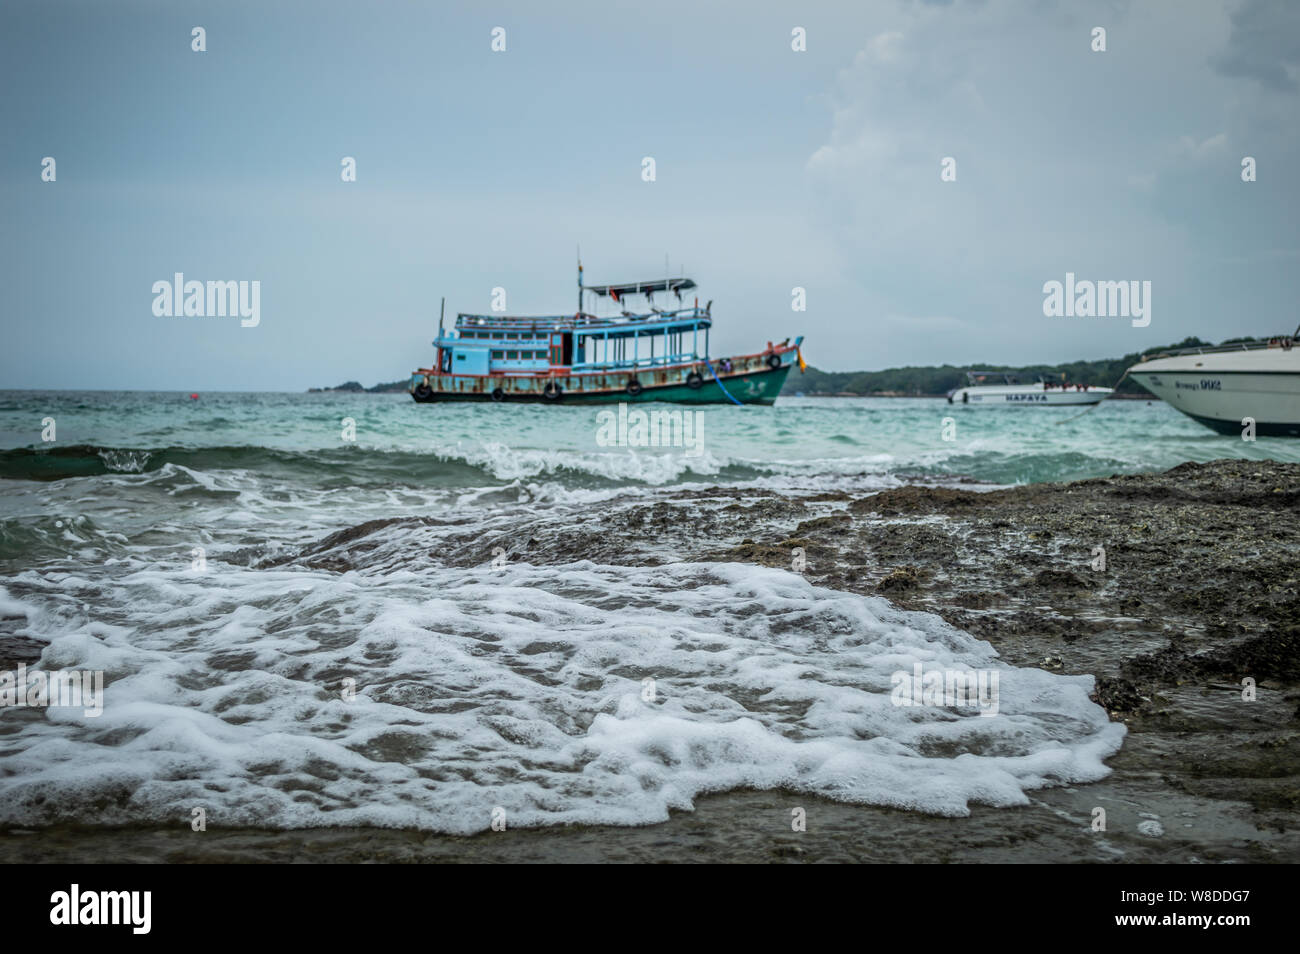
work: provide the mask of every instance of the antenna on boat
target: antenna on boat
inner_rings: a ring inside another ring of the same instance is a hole
[[[439,333],[439,337],[442,338],[443,330],[445,307],[445,296],[443,296],[441,302],[440,310]]]
[[[577,315],[580,316],[582,312],[583,300],[583,268],[581,263],[580,250],[580,244],[577,247],[577,270],[578,300]]]

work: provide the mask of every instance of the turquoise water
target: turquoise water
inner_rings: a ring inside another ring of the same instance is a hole
[[[175,393],[6,393],[0,396],[0,476],[33,478],[156,471],[170,462],[205,472],[239,471],[268,479],[321,487],[344,481],[387,489],[504,487],[526,481],[553,490],[768,480],[773,485],[852,484],[855,478],[890,475],[1014,484],[1153,470],[1225,456],[1300,461],[1300,441],[1262,438],[1253,443],[1216,435],[1160,402],[1111,401],[1083,415],[1069,409],[957,407],[940,400],[784,398],[773,408],[719,406],[703,409],[700,453],[685,447],[602,447],[597,409],[588,407],[417,405],[404,395],[207,394],[196,401]],[[54,417],[57,441],[41,442],[42,419]],[[343,439],[344,418],[355,421],[355,440]],[[944,440],[944,418],[954,421],[953,440]]]
[[[515,825],[654,824],[706,792],[776,788],[930,813],[964,815],[972,804],[1025,805],[1032,789],[1101,779],[1125,732],[1088,698],[1092,679],[1006,665],[990,647],[929,614],[903,613],[886,601],[812,586],[797,571],[691,560],[652,568],[571,547],[560,564],[521,557],[532,534],[560,537],[597,515],[609,517],[603,554],[630,552],[655,535],[641,514],[648,501],[662,520],[694,520],[691,491],[719,485],[805,496],[833,488],[866,493],[911,480],[997,485],[1150,470],[1226,456],[1300,460],[1300,441],[1243,441],[1214,435],[1160,403],[1110,402],[1085,415],[1034,408],[966,408],[932,400],[783,399],[773,408],[689,409],[692,440],[680,446],[611,446],[595,407],[417,405],[404,395],[64,393],[0,393],[0,648],[42,668],[103,673],[103,710],[18,708],[1,712],[0,825],[175,823],[203,805],[210,826],[378,825],[464,833],[486,830],[498,809]],[[922,666],[997,672],[1001,691],[997,716],[892,705],[892,675]]]

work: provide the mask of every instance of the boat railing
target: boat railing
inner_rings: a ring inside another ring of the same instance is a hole
[[[460,329],[516,331],[520,330],[547,331],[607,328],[618,328],[641,323],[652,323],[656,324],[681,320],[706,320],[710,317],[707,310],[699,307],[689,307],[672,311],[654,311],[645,313],[610,316],[598,316],[585,312],[574,315],[536,316],[510,316],[494,314],[486,315],[458,313],[456,327]]]
[[[653,357],[639,357],[634,360],[630,358],[612,361],[576,362],[570,366],[575,370],[598,371],[608,371],[612,372],[664,366],[681,365],[703,360],[704,357],[693,351],[668,355],[657,355]]]
[[[1020,375],[1013,372],[985,370],[972,370],[966,372],[968,386],[978,386],[986,383],[984,379],[991,378],[1000,379],[1002,384],[1015,385],[1026,383],[1019,380]]]
[[[1241,351],[1264,350],[1271,348],[1288,349],[1294,345],[1296,336],[1276,336],[1272,338],[1215,345],[1196,346],[1185,348],[1159,351],[1142,355],[1140,360],[1144,361],[1160,358],[1199,354],[1227,353]]]

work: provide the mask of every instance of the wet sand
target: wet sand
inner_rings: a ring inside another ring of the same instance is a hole
[[[869,496],[829,493],[800,496],[723,488],[604,508],[576,527],[543,520],[503,536],[471,534],[427,559],[466,565],[488,563],[496,546],[531,564],[582,560],[648,567],[677,560],[722,560],[798,568],[816,585],[886,597],[904,608],[930,611],[988,641],[1013,665],[1097,675],[1097,700],[1130,731],[1108,778],[1094,784],[1033,791],[1025,808],[973,807],[969,818],[942,818],[779,792],[730,792],[700,798],[695,809],[642,829],[586,827],[488,832],[470,838],[392,830],[191,831],[187,822],[174,828],[90,829],[72,827],[0,832],[0,859],[7,861],[293,861],[1186,862],[1300,862],[1300,465],[1222,460],[1150,474],[988,491],[906,486]],[[295,555],[293,562],[343,570],[393,521],[375,521],[331,536]],[[0,667],[31,659],[32,648],[0,640]],[[807,813],[807,831],[791,831],[793,808]],[[1255,700],[1243,700],[1244,679],[1254,680]],[[1092,827],[1097,808],[1105,810],[1105,831]]]

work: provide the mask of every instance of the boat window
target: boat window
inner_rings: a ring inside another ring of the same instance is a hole
[[[518,340],[520,336],[516,333],[507,333],[504,337],[508,340]]]
[[[519,352],[514,350],[506,352],[506,358],[510,360],[518,360],[519,356]]]
[[[498,350],[492,350],[491,355],[492,359],[500,360],[504,358],[505,352]]]

